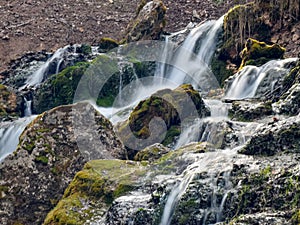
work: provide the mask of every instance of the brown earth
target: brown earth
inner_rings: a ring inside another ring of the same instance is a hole
[[[42,50],[53,51],[65,45],[72,43],[80,43],[95,44],[99,41],[101,37],[109,37],[117,39],[122,38],[125,29],[130,20],[134,17],[137,6],[140,0],[66,0],[62,1],[54,0],[0,0],[0,73],[7,67],[9,62],[29,51],[38,51]],[[167,13],[167,21],[166,32],[173,32],[182,29],[191,21],[198,22],[208,19],[213,19],[217,18],[223,14],[231,7],[236,4],[245,2],[246,0],[186,0],[165,0],[164,2],[168,8]]]

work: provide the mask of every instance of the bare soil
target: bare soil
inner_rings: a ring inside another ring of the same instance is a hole
[[[54,51],[60,47],[72,43],[76,43],[97,44],[101,37],[110,37],[116,39],[121,39],[128,23],[135,15],[136,9],[140,0],[65,0],[61,1],[55,0],[0,0],[0,72],[7,68],[10,61],[17,58],[30,51]],[[184,28],[190,22],[200,22],[207,19],[216,19],[225,13],[228,9],[234,5],[246,1],[205,0],[163,0],[168,9],[167,14],[167,21],[166,32],[173,32]]]

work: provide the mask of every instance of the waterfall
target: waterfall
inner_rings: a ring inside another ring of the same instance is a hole
[[[27,99],[25,96],[24,98],[25,107],[24,112],[24,116],[27,117],[32,115],[32,100],[27,100]]]
[[[210,71],[209,66],[212,56],[215,51],[219,34],[222,30],[223,18],[222,16],[219,20],[206,22],[197,27],[192,29],[181,45],[175,46],[171,39],[188,31],[187,30],[183,30],[165,37],[165,42],[163,48],[159,49],[161,54],[160,55],[157,63],[154,77],[148,80],[143,78],[136,81],[132,81],[126,88],[122,83],[122,79],[120,76],[119,94],[113,107],[109,108],[96,107],[97,110],[109,118],[111,122],[116,123],[128,118],[131,111],[135,105],[157,91],[162,89],[169,88],[173,89],[184,83],[192,83],[195,88],[199,88],[203,91],[208,91],[219,87],[218,83],[215,77]],[[119,46],[116,54],[119,62],[118,65],[121,74],[124,66],[122,60],[126,57],[122,56],[123,50],[123,46]]]
[[[177,205],[181,198],[189,187],[189,185],[194,179],[195,175],[203,173],[207,173],[208,178],[202,180],[201,182],[209,183],[212,191],[211,202],[212,200],[211,207],[205,210],[205,214],[203,220],[203,224],[205,225],[207,216],[210,213],[214,213],[216,218],[216,222],[220,222],[222,218],[222,212],[228,193],[232,189],[230,179],[230,172],[233,166],[234,158],[235,151],[229,150],[222,150],[224,151],[209,152],[202,156],[193,163],[187,167],[184,171],[178,178],[178,182],[172,189],[168,196],[160,223],[160,225],[170,225]],[[216,193],[222,189],[223,195],[222,200],[220,205],[218,205],[216,200],[217,196]],[[225,181],[224,187],[220,187],[217,181],[223,172],[223,178]]]
[[[262,84],[265,79],[268,79],[267,85],[268,83],[267,91],[273,91],[275,83],[272,82],[280,79],[288,73],[291,62],[298,60],[295,58],[288,58],[290,59],[278,60],[272,60],[263,65],[259,67],[253,66],[246,66],[234,76],[233,80],[229,88],[226,92],[225,99],[239,99],[254,98],[256,95],[258,90]]]
[[[216,47],[219,34],[222,28],[224,16],[219,19],[220,20],[214,21],[210,21],[206,22],[195,28],[191,30],[190,34],[188,35],[180,49],[175,54],[171,64],[175,66],[164,75],[169,79],[178,84],[186,82],[192,83],[196,88],[200,86],[203,91],[207,91],[213,88],[218,88],[218,83],[216,79],[209,69],[209,66],[211,59]]]
[[[64,54],[68,49],[70,46],[68,45],[64,47],[57,50],[39,69],[29,76],[25,82],[25,86],[24,86],[20,89],[24,89],[24,88],[29,86],[31,87],[35,87],[39,85],[43,80],[49,69],[49,67],[53,62],[57,62],[56,68],[55,71],[57,73],[59,72],[59,68],[63,60],[62,58]]]
[[[8,155],[13,152],[16,148],[19,142],[19,137],[25,128],[36,116],[28,116],[30,117],[21,118],[15,121],[1,124],[0,133],[0,162]]]
[[[183,146],[192,142],[206,142],[215,143],[219,141],[216,137],[218,132],[220,132],[220,122],[228,120],[228,110],[232,104],[224,103],[220,100],[214,99],[205,99],[204,101],[206,105],[210,108],[211,116],[207,118],[198,118],[190,124],[185,128],[183,130],[174,148],[177,149],[182,146]]]

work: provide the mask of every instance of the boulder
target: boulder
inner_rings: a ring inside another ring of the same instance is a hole
[[[111,213],[114,211],[109,209],[109,207],[115,199],[137,189],[139,180],[145,173],[145,167],[140,165],[138,162],[133,162],[117,160],[94,160],[85,164],[84,168],[76,174],[74,178],[65,191],[63,197],[52,211],[47,216],[44,222],[45,225],[56,224],[83,224],[86,222],[97,222],[101,217],[105,216],[106,212]],[[123,208],[126,212],[128,214],[127,208]]]
[[[244,48],[240,54],[242,61],[240,67],[240,69],[247,65],[253,65],[260,66],[273,59],[282,59],[285,52],[285,49],[280,46],[277,44],[269,45],[264,42],[261,42],[251,38],[249,38],[246,43]]]
[[[278,120],[277,118],[268,124],[261,126],[247,143],[245,147],[239,151],[241,153],[251,155],[268,155],[266,156],[274,155],[278,153],[287,152],[300,153],[300,119],[298,115],[294,117],[290,117],[287,119]]]
[[[98,50],[100,53],[104,53],[109,51],[113,49],[118,47],[119,45],[119,44],[116,40],[109,38],[101,38],[98,44]]]
[[[147,3],[145,1],[141,1],[145,4],[141,4],[138,10],[136,18],[130,22],[126,30],[125,42],[133,42],[143,40],[155,40],[159,39],[161,33],[165,25],[165,19],[166,7],[161,0],[155,0]]]
[[[298,115],[300,112],[300,83],[295,83],[279,100],[279,101],[273,104],[274,111],[279,114],[286,114],[291,116],[296,115]]]
[[[252,121],[256,119],[260,119],[266,116],[272,115],[273,113],[271,102],[266,102],[246,101],[234,101],[230,110],[229,111],[229,115],[233,120],[244,121]]]
[[[155,143],[162,143],[165,145],[171,144],[174,140],[174,138],[180,134],[180,126],[187,121],[192,121],[196,118],[201,118],[210,115],[210,111],[208,110],[198,92],[190,85],[184,84],[173,90],[168,89],[160,90],[147,99],[140,102],[133,110],[128,121],[119,128],[119,135],[124,143],[129,149],[140,150]],[[130,155],[129,158],[134,157]]]
[[[114,133],[112,126],[109,121],[100,114],[88,103],[79,103],[75,105],[57,107],[40,115],[30,124],[25,129],[20,138],[19,146],[15,152],[7,157],[0,165],[0,188],[2,191],[0,197],[0,224],[41,224],[46,215],[56,204],[62,196],[65,189],[74,176],[83,166],[90,156],[94,158],[115,158],[126,159],[126,153],[123,146]],[[94,117],[94,124],[76,133],[73,118],[77,119],[77,127],[80,123],[84,123],[89,120],[89,115]],[[93,140],[80,145],[80,140],[91,140],[91,132],[97,137],[97,140]],[[103,145],[99,145],[98,137]]]
[[[4,85],[0,84],[0,120],[7,120],[11,118],[12,117],[17,117],[21,115],[21,107],[19,103],[17,95],[14,92]]]

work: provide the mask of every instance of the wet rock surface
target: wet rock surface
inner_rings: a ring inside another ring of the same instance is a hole
[[[92,158],[126,158],[126,152],[118,138],[116,138],[112,129],[110,122],[101,115],[95,111],[91,105],[84,103],[74,105],[75,109],[73,112],[72,106],[61,106],[45,113],[39,116],[30,124],[27,127],[20,138],[20,143],[16,151],[5,159],[0,165],[0,180],[1,193],[0,197],[1,213],[1,224],[13,224],[17,223],[28,224],[40,224],[48,211],[55,206],[57,202],[62,196],[65,189],[74,176],[76,172],[81,169],[86,161]],[[80,121],[84,122],[90,114],[94,115],[95,121],[95,127],[91,126],[80,133],[80,135],[74,135],[74,128],[73,119],[76,112],[83,116]],[[101,139],[102,148],[99,148],[99,143],[97,143],[97,152],[94,151],[94,147],[91,143],[85,145],[85,149],[81,149],[76,145],[80,142],[80,138],[89,138],[90,133],[93,133]],[[75,140],[79,138],[79,142]]]

